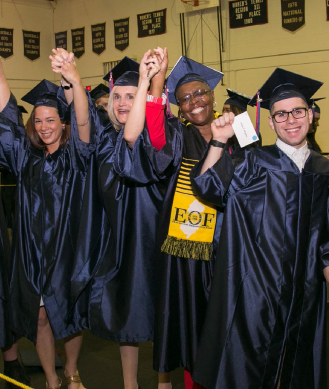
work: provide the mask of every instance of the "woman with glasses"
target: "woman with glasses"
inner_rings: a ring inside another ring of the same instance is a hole
[[[160,219],[157,247],[157,265],[156,282],[157,286],[154,349],[154,367],[156,371],[169,374],[163,376],[164,380],[160,383],[159,388],[164,389],[171,388],[170,372],[179,367],[186,367],[185,377],[186,387],[194,387],[188,372],[193,369],[194,360],[205,313],[211,283],[213,263],[222,217],[218,209],[210,207],[194,196],[189,179],[189,171],[201,157],[211,141],[211,124],[218,115],[214,110],[215,103],[213,90],[222,77],[221,73],[182,56],[168,77],[169,101],[179,106],[185,124],[180,123],[177,118],[169,118],[166,125],[166,144],[162,150],[149,158],[156,172],[161,176],[167,175],[168,184]],[[119,173],[128,175],[132,169],[129,160],[126,142],[121,142],[120,151],[121,164]],[[140,101],[134,100],[134,124],[138,113],[144,114],[145,110],[140,107],[136,109]],[[137,129],[127,122],[124,133],[125,140],[129,140],[129,133]],[[144,137],[147,151],[151,143]],[[164,168],[170,158],[171,162],[168,168]]]

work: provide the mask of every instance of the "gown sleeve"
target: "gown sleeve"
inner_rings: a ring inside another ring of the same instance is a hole
[[[71,113],[70,136],[70,143],[74,151],[76,151],[75,156],[76,162],[82,165],[82,169],[85,170],[88,164],[91,155],[95,152],[97,140],[97,114],[93,104],[88,94],[88,102],[90,129],[90,139],[89,143],[82,141],[79,137],[76,115],[73,103],[71,106]]]
[[[11,94],[8,102],[6,106],[0,114],[0,164],[16,175],[21,170],[28,146],[27,145],[25,131],[15,97]]]
[[[165,108],[166,106],[164,101],[165,97],[151,101],[146,101],[146,122],[149,133],[150,139],[152,146],[158,150],[162,149],[166,142],[165,135]]]
[[[326,235],[324,239],[325,244],[324,242],[320,247],[320,256],[322,263],[322,268],[329,266],[329,198],[327,201],[327,207],[326,211],[327,219],[327,228]]]
[[[123,138],[123,129],[119,134],[116,145],[114,165],[116,172],[122,177],[128,178],[129,180],[140,183],[153,183],[166,178],[171,175],[171,166],[178,163],[179,158],[182,154],[176,151],[181,150],[182,144],[182,136],[178,120],[165,119],[165,136],[166,142],[160,151],[153,147],[148,130],[146,126],[135,142],[134,146],[131,150]]]
[[[228,153],[224,152],[221,158],[216,162],[214,166],[209,169],[203,174],[199,176],[205,157],[191,170],[191,181],[194,193],[198,196],[207,201],[220,207],[225,206],[227,198],[233,195],[248,185],[248,184],[257,173],[257,167],[254,161],[254,156],[252,152],[246,150],[245,154],[245,158],[239,159],[238,158],[234,159]]]

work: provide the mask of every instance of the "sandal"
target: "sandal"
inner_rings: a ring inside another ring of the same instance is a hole
[[[62,385],[62,380],[59,376],[58,378],[59,382],[59,385],[55,387],[50,387],[48,386],[48,382],[46,382],[46,389],[60,389]]]
[[[77,369],[76,374],[67,376],[66,373],[66,371],[64,371],[64,374],[66,378],[67,383],[68,387],[71,383],[74,383],[81,384],[82,382],[80,377],[79,374],[78,370]]]

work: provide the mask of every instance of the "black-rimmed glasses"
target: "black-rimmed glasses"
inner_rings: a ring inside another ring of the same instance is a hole
[[[300,119],[305,117],[308,110],[307,108],[302,107],[300,108],[296,108],[291,111],[282,111],[274,113],[274,115],[272,115],[272,118],[276,121],[274,122],[281,123],[287,121],[289,117],[289,113],[290,114],[296,119]]]
[[[181,106],[189,104],[191,102],[191,98],[192,98],[199,101],[199,100],[203,100],[207,94],[208,93],[212,91],[208,90],[201,89],[196,91],[191,94],[188,94],[183,96],[177,100],[177,103]]]

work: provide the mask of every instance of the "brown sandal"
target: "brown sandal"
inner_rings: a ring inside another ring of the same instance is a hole
[[[66,375],[66,371],[64,371],[64,374],[66,378],[67,383],[68,387],[71,383],[78,383],[78,384],[82,383],[81,379],[79,375],[79,373],[80,372],[76,371],[76,374],[68,376]]]
[[[59,382],[59,385],[55,387],[50,387],[48,386],[48,382],[46,382],[46,389],[60,389],[62,385],[62,380],[59,376],[58,378]]]

